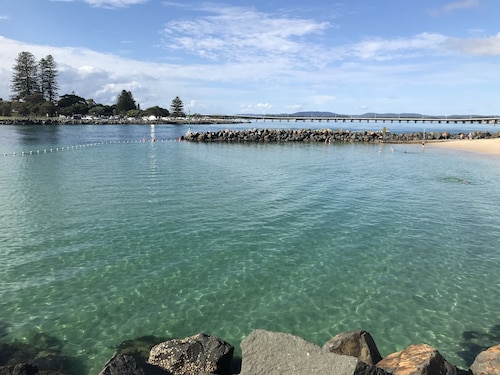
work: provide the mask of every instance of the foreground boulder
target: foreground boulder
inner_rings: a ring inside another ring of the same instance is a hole
[[[139,357],[131,354],[119,353],[112,357],[105,365],[99,374],[100,375],[170,375],[168,372],[159,367],[147,363]]]
[[[366,374],[387,375],[385,371],[364,363],[353,357],[339,355],[329,352],[314,344],[308,342],[299,337],[285,333],[279,333],[262,330],[254,330],[241,342],[242,356],[242,366],[240,375],[280,375],[284,374],[291,375],[317,374],[334,375],[357,375]]]
[[[458,369],[447,362],[435,348],[425,344],[411,345],[401,351],[389,355],[376,364],[380,368],[395,375],[457,375],[467,373]]]
[[[201,333],[181,340],[172,340],[161,343],[155,346],[151,349],[148,361],[151,364],[158,366],[174,375],[198,375],[199,373],[212,374],[230,374],[230,368],[234,347],[220,339],[215,337]]]
[[[474,362],[471,366],[471,370],[474,375],[500,375],[500,345],[496,345],[478,354]]]
[[[338,334],[328,341],[323,347],[323,349],[336,354],[356,357],[365,363],[374,365],[382,359],[380,354],[371,335],[367,332],[363,330],[356,330],[354,331],[350,331]]]

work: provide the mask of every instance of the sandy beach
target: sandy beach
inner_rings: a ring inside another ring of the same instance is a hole
[[[493,138],[491,139],[476,139],[470,140],[466,139],[462,140],[455,140],[440,142],[435,142],[429,143],[429,146],[434,147],[446,148],[456,150],[470,152],[489,154],[500,155],[500,138]]]

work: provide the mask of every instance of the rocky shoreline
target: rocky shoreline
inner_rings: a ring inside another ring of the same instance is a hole
[[[206,125],[229,124],[240,124],[251,122],[247,120],[228,118],[193,118],[177,118],[165,119],[167,118],[155,119],[125,118],[94,118],[90,119],[82,118],[12,118],[0,119],[0,125]]]
[[[415,344],[384,357],[381,356],[373,338],[367,331],[359,330],[340,333],[332,338],[321,347],[292,334],[256,329],[244,338],[240,345],[242,354],[241,358],[233,358],[234,347],[220,338],[201,333],[182,339],[164,340],[154,337],[144,337],[122,343],[117,349],[116,353],[103,367],[99,375],[260,375],[305,375],[310,374],[345,375],[500,375],[500,344],[479,352],[468,370],[461,369],[449,363],[435,348],[425,344]],[[49,375],[74,374],[82,375],[87,373],[84,368],[56,353],[53,349],[39,352],[20,353],[21,348],[6,344],[0,344],[0,375],[21,375],[42,374]]]
[[[477,131],[466,134],[460,133],[453,134],[447,131],[441,132],[430,132],[394,133],[379,131],[359,131],[323,129],[312,130],[310,129],[259,129],[255,128],[246,130],[226,130],[202,132],[188,132],[182,139],[193,142],[220,142],[227,143],[231,142],[242,143],[246,142],[265,143],[305,142],[314,143],[406,143],[428,141],[440,141],[458,139],[481,139],[500,138],[500,132],[491,133],[487,131]]]

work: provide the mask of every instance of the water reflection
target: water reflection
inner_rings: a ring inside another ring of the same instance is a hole
[[[18,140],[21,146],[39,145],[55,145],[59,143],[60,131],[60,126],[51,126],[39,125],[35,126],[31,125],[23,125],[19,126],[15,126],[16,131],[19,135]]]

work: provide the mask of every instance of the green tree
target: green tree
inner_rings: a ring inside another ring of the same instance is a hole
[[[96,117],[109,116],[113,115],[113,107],[108,105],[96,104],[96,105],[90,108],[88,113],[91,115]]]
[[[0,100],[0,116],[7,116],[5,117],[11,116],[12,112],[12,103],[8,101],[6,101]]]
[[[170,115],[169,111],[167,109],[159,107],[160,106],[155,106],[153,107],[147,108],[144,112],[145,115],[150,116],[165,117]]]
[[[85,99],[74,94],[66,94],[61,96],[57,103],[58,110],[59,114],[65,115],[82,114],[88,114],[88,103]]]
[[[58,72],[57,74],[56,64],[51,54],[46,56],[46,57],[41,59],[39,63],[39,79],[40,91],[44,99],[50,102],[54,102],[57,95],[58,87],[57,78]]]
[[[11,83],[12,97],[13,100],[23,100],[27,97],[33,95],[39,91],[38,76],[38,65],[33,54],[29,52],[24,51],[19,53],[14,66],[13,67],[14,72]]]
[[[46,102],[41,103],[38,108],[38,114],[44,116],[54,116],[55,112],[56,112],[56,108],[53,102],[49,101],[44,101]]]
[[[137,109],[136,104],[136,103],[131,92],[130,91],[122,90],[121,94],[118,96],[116,104],[116,112],[120,114],[124,114],[131,110],[133,110]]]
[[[182,100],[177,96],[172,100],[171,107],[171,116],[174,117],[184,117],[186,116],[184,112],[184,106]]]

